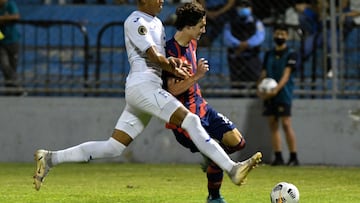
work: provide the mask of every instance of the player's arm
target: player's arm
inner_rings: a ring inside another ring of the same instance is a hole
[[[167,79],[167,89],[171,94],[175,96],[179,95],[183,93],[205,76],[205,73],[209,70],[208,61],[203,58],[199,60],[196,73],[185,79],[181,80],[177,78],[169,76]]]
[[[296,66],[296,60],[297,56],[295,53],[291,53],[289,56],[288,61],[287,59],[287,64],[283,72],[282,76],[278,82],[278,84],[272,91],[268,93],[268,97],[271,97],[269,98],[276,96],[286,84],[289,80],[291,73],[295,70]]]
[[[288,81],[290,77],[292,71],[291,67],[286,67],[283,73],[281,78],[278,83],[278,84],[273,90],[273,92],[277,94],[285,85]]]
[[[275,96],[277,93],[275,95],[274,91],[268,92],[259,91],[259,89],[258,87],[262,80],[267,77],[267,67],[266,67],[270,56],[270,52],[266,52],[265,55],[262,70],[259,78],[257,82],[257,90],[256,92],[258,97],[263,100],[267,100]]]
[[[177,77],[184,79],[189,77],[190,76],[188,72],[189,65],[188,65],[184,63],[180,59],[173,57],[166,58],[163,54],[159,53],[155,47],[153,46],[152,46],[147,49],[146,54],[150,61],[160,65],[160,67],[164,70],[169,72],[173,74]]]
[[[282,76],[276,87],[269,92],[264,92],[262,93],[258,91],[258,95],[261,99],[266,100],[275,97],[281,90],[286,84],[288,81],[290,77],[292,69],[290,68],[292,67],[286,67],[283,72]]]
[[[256,93],[259,98],[263,100],[266,100],[267,98],[267,94],[264,92],[259,91],[259,88],[258,87],[261,82],[264,78],[266,78],[267,73],[266,70],[267,69],[262,69],[259,79],[257,82],[257,84]]]
[[[264,100],[266,95],[262,92],[258,90],[260,89],[258,87],[261,82],[265,77],[266,79],[267,73],[266,68],[269,55],[269,52],[266,52],[265,54],[263,63],[261,72],[256,84],[257,84],[257,88],[255,89],[257,89],[256,93],[259,98]]]

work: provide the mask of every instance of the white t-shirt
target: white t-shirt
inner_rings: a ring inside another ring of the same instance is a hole
[[[130,72],[127,78],[126,86],[129,87],[146,81],[147,82],[151,81],[162,84],[161,75],[161,69],[158,64],[151,63],[146,55],[146,51],[150,46],[155,46],[158,52],[165,55],[165,32],[164,27],[160,19],[158,18],[139,11],[135,11],[129,15],[124,24],[125,39],[125,43],[129,61],[130,65]]]

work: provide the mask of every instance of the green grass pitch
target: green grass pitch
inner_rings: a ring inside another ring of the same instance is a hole
[[[206,176],[201,170],[199,165],[193,164],[141,164],[101,163],[79,164],[65,164],[57,166],[51,170],[40,191],[35,191],[32,184],[32,179],[34,164],[26,163],[0,163],[0,203],[130,203],[204,203],[207,195],[206,182]],[[263,165],[255,169],[250,173],[246,184],[239,187],[232,184],[225,174],[222,190],[223,195],[229,203],[270,203],[269,193],[272,188],[277,182],[286,181],[294,184],[300,189],[300,203],[319,203],[360,202],[360,168],[352,167],[301,166],[297,167],[274,167]]]

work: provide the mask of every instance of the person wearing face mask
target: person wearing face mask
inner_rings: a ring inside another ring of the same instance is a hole
[[[261,80],[265,78],[272,78],[276,80],[278,84],[271,92],[257,92],[258,96],[264,101],[264,108],[263,115],[268,118],[268,122],[271,132],[272,145],[275,157],[271,165],[276,166],[285,164],[282,156],[281,141],[281,136],[279,126],[281,123],[286,139],[288,148],[290,152],[289,159],[286,165],[294,166],[298,166],[299,162],[297,156],[296,138],[291,119],[291,110],[294,84],[293,79],[296,69],[297,57],[297,53],[287,46],[286,42],[288,38],[288,29],[284,24],[274,26],[274,35],[275,48],[266,52],[264,60],[263,67],[258,84],[260,84]]]
[[[256,82],[260,75],[262,63],[259,56],[261,44],[264,42],[265,36],[265,29],[263,23],[252,14],[252,6],[250,0],[241,0],[237,5],[237,16],[226,24],[224,30],[224,44],[227,48],[227,58],[229,66],[231,84],[232,88],[243,88],[243,82]]]

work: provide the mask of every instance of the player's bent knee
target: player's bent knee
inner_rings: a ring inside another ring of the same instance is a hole
[[[241,139],[236,145],[230,146],[222,144],[221,145],[224,149],[227,154],[231,154],[237,151],[239,151],[245,148],[246,144],[246,142],[244,138],[241,138]]]
[[[186,129],[190,126],[197,126],[201,125],[200,118],[196,115],[192,113],[188,113],[185,117],[181,125],[182,128]]]
[[[183,121],[184,121],[185,117],[189,114],[189,111],[184,107],[182,106],[180,107],[171,115],[169,123],[173,124],[177,126],[181,126]]]

